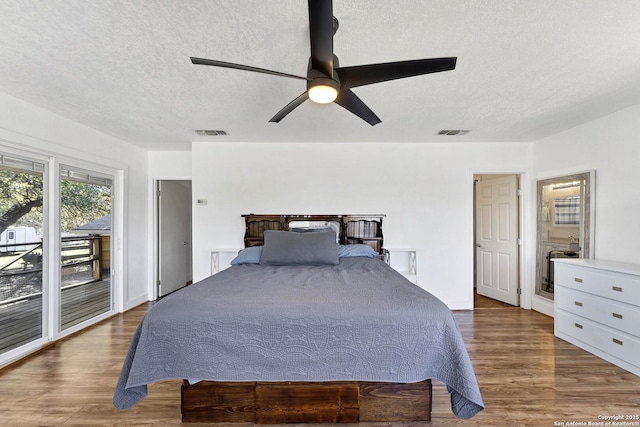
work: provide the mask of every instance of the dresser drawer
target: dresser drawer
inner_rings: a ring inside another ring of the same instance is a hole
[[[555,292],[556,304],[557,308],[603,324],[612,328],[617,329],[632,335],[640,337],[640,308],[637,308],[598,297],[597,296],[561,286],[557,286]]]
[[[561,263],[556,263],[554,268],[556,286],[563,286],[634,305],[640,306],[640,277],[616,272],[599,270]]]
[[[558,310],[556,313],[556,327],[558,331],[576,339],[583,343],[637,367],[640,367],[640,339],[632,337],[623,333],[619,333],[604,326],[596,324],[581,317]]]

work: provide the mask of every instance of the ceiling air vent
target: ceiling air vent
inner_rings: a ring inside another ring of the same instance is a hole
[[[202,136],[221,136],[228,135],[226,131],[222,130],[195,130],[195,134]]]
[[[436,134],[439,135],[446,135],[450,136],[459,135],[465,135],[471,131],[468,130],[441,130]]]

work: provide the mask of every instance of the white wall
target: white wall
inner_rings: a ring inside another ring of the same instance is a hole
[[[168,152],[162,151],[150,151],[148,154],[149,172],[149,176],[153,179],[182,180],[191,180],[191,165],[191,151],[172,151]]]
[[[640,133],[640,105],[604,117],[537,142],[534,149],[537,175],[547,177],[555,174],[560,175],[576,171],[595,170],[595,227],[594,250],[595,258],[607,259],[640,264],[640,192],[637,187],[640,182],[640,145],[637,140]]]
[[[322,213],[387,214],[383,226],[386,247],[412,247],[417,249],[418,279],[419,285],[436,295],[454,309],[468,309],[473,307],[472,291],[473,285],[473,172],[532,172],[532,144],[517,144],[453,143],[449,144],[375,143],[206,143],[194,142],[192,152],[193,199],[207,198],[208,206],[195,206],[193,211],[194,243],[194,281],[200,280],[209,274],[209,252],[216,248],[243,247],[244,222],[240,215],[250,213],[274,213],[315,214]]]
[[[146,184],[148,179],[147,153],[133,145],[62,117],[6,94],[0,93],[0,150],[4,148],[20,152],[31,152],[39,155],[52,156],[71,163],[75,162],[89,166],[105,166],[116,171],[123,176],[124,185],[122,189],[124,196],[123,212],[124,220],[122,225],[124,238],[121,247],[125,274],[123,278],[123,308],[128,309],[148,299],[148,281],[147,265],[149,261],[148,230],[147,226],[149,218],[148,204],[149,192]]]

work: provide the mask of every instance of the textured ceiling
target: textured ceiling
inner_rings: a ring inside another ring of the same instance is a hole
[[[4,0],[0,2],[0,91],[4,92],[111,135],[152,150],[189,149],[191,141],[519,141],[533,141],[640,102],[640,2],[636,0],[425,0],[420,1],[334,0],[334,15],[341,21],[333,46],[342,66],[434,57],[458,56],[457,70],[355,88],[354,92],[383,120],[373,128],[336,104],[320,105],[307,102],[277,124],[267,122],[276,112],[306,89],[303,81],[243,71],[192,65],[189,56],[239,63],[305,76],[309,52],[307,3],[299,0],[260,1],[164,0]],[[195,129],[220,129],[228,132],[228,136],[204,137],[195,135]],[[470,129],[466,136],[446,137],[436,135],[440,129]]]

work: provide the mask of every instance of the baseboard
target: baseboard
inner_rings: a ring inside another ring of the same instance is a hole
[[[143,295],[137,297],[133,299],[128,300],[125,307],[124,311],[127,311],[139,305],[149,301],[148,295],[147,294],[143,294]]]
[[[550,317],[554,317],[554,303],[552,300],[534,295],[532,299],[532,309],[546,315]]]

